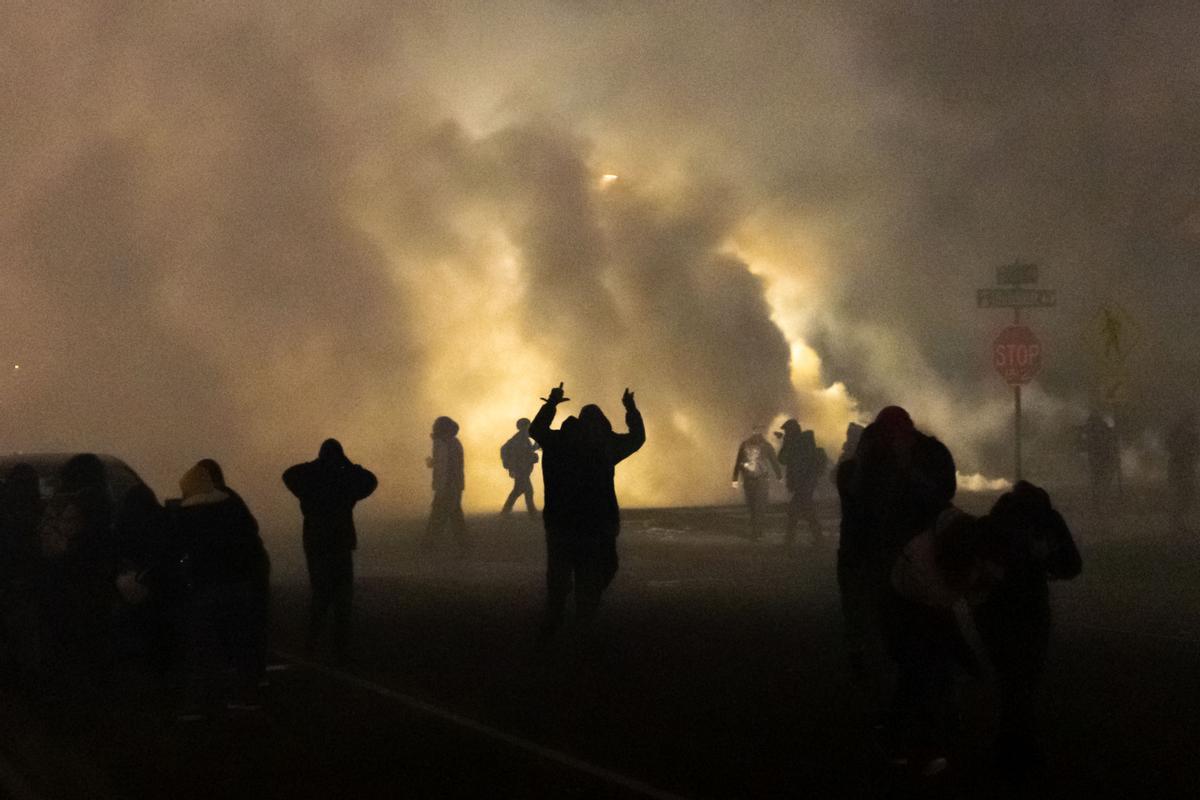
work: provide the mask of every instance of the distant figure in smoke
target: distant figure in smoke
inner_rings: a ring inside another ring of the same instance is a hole
[[[523,496],[528,514],[533,517],[536,513],[531,475],[534,465],[538,462],[537,445],[531,442],[529,432],[530,422],[529,418],[521,418],[516,423],[517,432],[502,445],[500,452],[502,464],[514,481],[514,485],[502,508],[502,514],[509,514],[518,498]]]
[[[789,419],[783,424],[782,432],[775,434],[783,436],[777,460],[785,467],[786,486],[792,495],[788,504],[785,534],[785,547],[791,551],[799,521],[803,518],[807,524],[812,545],[824,542],[824,533],[817,515],[813,496],[817,485],[824,476],[828,467],[828,459],[823,449],[817,447],[813,431],[804,431],[797,420]]]
[[[184,639],[187,676],[185,703],[179,719],[187,721],[205,713],[205,706],[228,688],[220,685],[227,666],[233,668],[237,683],[225,701],[230,708],[258,709],[257,684],[261,676],[261,639],[265,623],[258,595],[266,558],[257,522],[241,497],[224,485],[224,475],[214,460],[206,459],[190,468],[180,480],[181,499],[168,501],[166,514],[171,535],[183,557],[186,600]]]
[[[998,579],[987,593],[985,601],[971,606],[972,617],[997,675],[1001,710],[996,749],[997,764],[1010,776],[1020,778],[1043,765],[1034,726],[1036,691],[1045,667],[1051,624],[1048,579],[1072,579],[1080,573],[1082,565],[1080,554],[1063,517],[1054,509],[1046,491],[1022,480],[1010,491],[999,498],[983,521],[986,525],[979,551]]]
[[[740,478],[750,516],[751,538],[755,540],[761,538],[769,497],[769,484],[771,470],[777,480],[783,476],[775,450],[763,435],[763,426],[757,424],[753,429],[752,435],[740,444],[732,474],[732,481],[735,487]]]
[[[448,525],[454,533],[460,554],[465,554],[468,548],[467,533],[461,502],[465,484],[463,447],[457,437],[459,426],[453,419],[442,415],[434,421],[431,432],[432,446],[432,455],[426,459],[426,464],[432,471],[433,500],[425,538],[426,547],[431,547],[443,529]]]
[[[327,439],[321,446],[316,460],[292,466],[283,473],[283,482],[299,500],[303,517],[303,542],[312,591],[306,651],[311,654],[315,650],[324,620],[331,606],[334,614],[334,652],[338,659],[347,657],[353,592],[353,552],[358,542],[353,516],[353,506],[373,493],[377,486],[376,475],[347,459],[341,444],[336,439]]]
[[[1082,431],[1083,445],[1087,455],[1090,479],[1092,506],[1096,508],[1103,507],[1110,499],[1115,483],[1119,486],[1119,444],[1116,430],[1113,424],[1096,411],[1092,411],[1084,424]]]
[[[1197,473],[1197,464],[1200,459],[1200,436],[1197,431],[1197,419],[1194,410],[1184,413],[1168,434],[1166,444],[1168,455],[1167,478],[1172,497],[1172,511],[1176,530],[1183,533],[1189,529],[1194,498]]]
[[[567,597],[574,587],[577,620],[589,623],[597,613],[603,592],[618,571],[617,539],[620,527],[620,514],[614,487],[614,466],[638,450],[645,441],[644,424],[633,395],[627,388],[622,397],[628,433],[615,433],[609,421],[597,405],[585,405],[577,418],[568,417],[557,431],[550,429],[558,404],[567,400],[561,383],[549,392],[528,431],[543,450],[543,477],[546,495],[543,515],[547,546],[547,590],[546,611],[541,633],[543,639],[551,638],[561,625]]]

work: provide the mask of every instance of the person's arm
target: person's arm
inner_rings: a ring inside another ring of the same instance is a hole
[[[531,422],[529,430],[530,437],[540,445],[544,447],[546,443],[551,437],[552,432],[550,426],[555,416],[558,404],[567,400],[564,396],[563,384],[560,382],[559,386],[552,389],[546,398],[542,398],[544,403]]]
[[[626,412],[626,422],[628,433],[615,435],[614,464],[635,453],[645,443],[645,431],[643,418],[636,406],[633,393],[626,389],[622,399]]]
[[[282,480],[291,493],[298,498],[302,498],[307,493],[307,464],[303,463],[292,466],[282,474]]]
[[[739,480],[744,458],[744,445],[739,445],[735,459],[735,462],[732,475],[732,482],[735,483]]]
[[[775,473],[776,479],[780,479],[783,477],[780,463],[775,450],[768,442],[765,446],[769,461]]]
[[[372,494],[376,489],[378,485],[377,477],[370,471],[359,465],[350,466],[352,482],[352,493],[356,501],[364,499]]]

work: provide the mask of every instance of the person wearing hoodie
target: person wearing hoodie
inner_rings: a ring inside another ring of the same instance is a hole
[[[311,598],[306,650],[310,655],[315,651],[325,618],[332,607],[334,617],[334,651],[339,660],[346,658],[349,641],[353,590],[353,552],[358,544],[353,515],[354,506],[374,492],[378,484],[375,474],[349,460],[337,439],[327,439],[321,445],[317,459],[289,467],[282,476],[285,486],[298,498],[303,518],[303,545],[311,586]]]
[[[824,533],[816,512],[814,493],[818,483],[824,475],[828,465],[828,460],[824,450],[816,445],[813,431],[804,431],[797,420],[789,419],[783,425],[782,430],[778,435],[782,436],[778,459],[785,469],[785,481],[791,496],[787,509],[787,518],[785,532],[785,548],[791,552],[797,528],[801,519],[806,522],[813,546],[824,542]]]
[[[999,568],[993,571],[998,577],[983,601],[971,605],[971,616],[994,669],[999,694],[1000,718],[994,754],[998,765],[1012,778],[1032,777],[1044,766],[1035,726],[1037,691],[1045,668],[1052,625],[1049,580],[1070,580],[1081,574],[1082,558],[1064,517],[1054,507],[1045,489],[1021,480],[1011,490],[998,498],[985,519],[987,532],[980,548],[983,559]]]
[[[557,431],[550,428],[558,405],[567,400],[561,383],[549,393],[530,426],[529,434],[543,449],[542,469],[545,492],[543,515],[547,546],[547,591],[545,615],[541,631],[543,641],[552,637],[561,625],[567,597],[574,588],[577,620],[589,623],[597,614],[602,594],[618,571],[617,539],[620,527],[620,514],[614,486],[615,466],[642,447],[646,431],[632,392],[626,389],[622,397],[628,433],[616,433],[598,405],[585,405],[577,418],[569,416]]]
[[[466,527],[461,502],[465,485],[463,448],[457,437],[459,426],[452,418],[441,416],[434,421],[430,435],[432,440],[432,455],[426,459],[426,466],[432,470],[433,499],[425,537],[426,546],[432,546],[445,527],[449,526],[454,534],[460,554],[465,554],[468,548]]]
[[[257,663],[258,634],[255,628],[256,591],[265,556],[256,519],[238,494],[220,487],[224,477],[207,462],[194,464],[180,480],[181,498],[167,502],[167,515],[173,540],[181,555],[186,592],[185,635],[186,677],[184,700],[187,705],[180,713],[181,721],[204,715],[204,705],[225,688],[219,685],[225,666],[231,666],[237,677],[236,695],[226,701],[229,708],[258,708],[258,702],[254,697],[260,675]]]

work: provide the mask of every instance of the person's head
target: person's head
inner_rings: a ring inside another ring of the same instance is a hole
[[[802,430],[802,427],[797,419],[791,418],[784,422],[781,427],[781,431],[784,436],[799,434]]]
[[[581,408],[579,416],[579,431],[585,438],[595,439],[612,432],[612,425],[601,409],[596,404],[588,404]]]
[[[83,488],[97,487],[104,485],[105,473],[104,466],[97,455],[89,453],[81,453],[72,457],[62,465],[59,471],[59,487],[65,491],[76,491]]]
[[[40,483],[38,473],[32,465],[23,462],[14,465],[9,471],[3,484],[4,495],[9,499],[35,499],[40,498]]]
[[[319,448],[318,459],[320,461],[329,463],[345,461],[346,458],[343,447],[339,441],[333,438],[329,438],[324,441]]]
[[[908,448],[915,436],[915,429],[912,419],[906,410],[898,406],[887,406],[880,411],[872,424],[876,429],[880,440],[893,450],[902,450]]]
[[[203,462],[198,462],[183,475],[179,483],[182,499],[186,501],[195,496],[207,494],[217,490],[218,486],[211,471]]]
[[[453,438],[459,430],[459,425],[451,418],[447,416],[440,416],[433,422],[431,433],[431,437],[435,439],[446,439]]]
[[[215,486],[221,489],[227,488],[222,468],[214,459],[208,458],[200,460],[197,465],[203,467],[210,475]]]
[[[528,418],[521,418],[516,421],[516,429],[521,432],[527,432],[530,426],[531,422]]]

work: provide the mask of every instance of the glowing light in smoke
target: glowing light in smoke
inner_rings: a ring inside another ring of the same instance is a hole
[[[617,181],[619,177],[617,174],[607,173],[602,175],[600,179],[602,186],[608,186]]]

